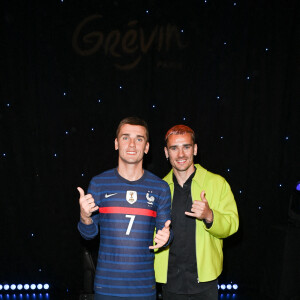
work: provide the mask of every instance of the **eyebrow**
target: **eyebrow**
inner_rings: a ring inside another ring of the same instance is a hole
[[[145,139],[145,136],[141,135],[137,135],[136,137]],[[130,136],[130,134],[129,133],[125,133],[120,136]]]
[[[176,144],[175,145],[171,145],[167,148],[175,147],[182,146],[186,147],[184,146],[191,146],[194,144],[181,144],[183,145],[179,144],[181,145]]]

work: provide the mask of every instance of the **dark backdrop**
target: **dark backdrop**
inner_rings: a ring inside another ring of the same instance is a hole
[[[137,0],[95,1],[51,1],[4,1],[1,16],[1,103],[0,111],[1,229],[0,282],[50,282],[53,289],[79,292],[83,287],[82,252],[86,244],[80,237],[76,228],[79,214],[77,185],[87,189],[90,178],[105,170],[116,166],[117,158],[113,145],[117,124],[123,117],[136,115],[146,119],[150,128],[150,153],[145,160],[145,167],[159,176],[164,176],[170,168],[163,155],[163,135],[173,125],[181,123],[191,126],[197,133],[199,154],[195,160],[209,170],[225,177],[230,184],[235,195],[240,215],[240,232],[224,241],[225,261],[221,282],[233,281],[250,289],[259,289],[275,297],[279,292],[288,294],[299,280],[299,273],[289,271],[289,265],[284,263],[299,244],[299,228],[293,227],[292,239],[288,234],[288,211],[290,195],[299,177],[299,28],[296,21],[299,16],[299,1],[257,1],[210,0],[192,1],[141,1]],[[289,263],[299,266],[299,258]]]

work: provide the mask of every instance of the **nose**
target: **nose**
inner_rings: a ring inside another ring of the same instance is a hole
[[[185,156],[184,155],[184,153],[183,148],[179,148],[179,152],[178,153],[179,157]]]
[[[129,146],[131,147],[135,147],[135,139],[131,138],[130,141]]]

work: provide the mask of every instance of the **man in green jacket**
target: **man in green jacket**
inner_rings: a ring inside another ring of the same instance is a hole
[[[170,160],[172,169],[164,179],[169,184],[172,197],[172,226],[174,237],[171,245],[156,252],[155,257],[155,273],[157,282],[163,283],[163,300],[203,300],[218,300],[218,278],[222,271],[223,263],[223,239],[233,234],[238,230],[239,220],[236,203],[229,185],[224,178],[219,175],[211,173],[198,164],[194,164],[194,157],[197,153],[197,146],[194,131],[186,125],[176,125],[169,130],[165,137],[166,145],[164,149],[166,158]]]

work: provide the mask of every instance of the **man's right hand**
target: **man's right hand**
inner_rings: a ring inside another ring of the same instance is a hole
[[[80,211],[81,221],[85,224],[91,224],[92,222],[91,216],[93,212],[98,210],[99,208],[95,203],[93,196],[90,194],[85,195],[84,191],[81,187],[77,187],[77,189],[79,192],[80,196],[79,201],[80,207]]]

